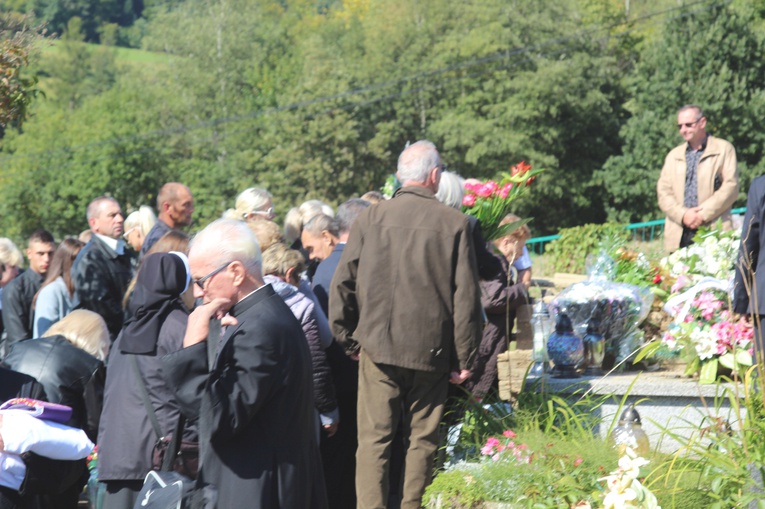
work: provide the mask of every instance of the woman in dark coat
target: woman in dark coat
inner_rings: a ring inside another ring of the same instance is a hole
[[[175,430],[180,415],[173,392],[164,380],[161,359],[166,354],[181,349],[189,311],[181,296],[189,287],[188,261],[183,253],[156,253],[146,257],[142,263],[128,307],[129,319],[115,342],[109,359],[103,410],[98,439],[99,451],[99,481],[107,483],[103,509],[131,509],[147,473],[152,467],[152,450],[159,437],[152,425],[141,395],[141,385],[145,384],[151,405],[164,436]],[[135,360],[142,379],[139,381],[132,358]],[[191,438],[188,429],[185,439]]]
[[[43,388],[47,401],[72,407],[72,417],[64,424],[84,430],[91,440],[95,440],[99,425],[105,377],[104,363],[109,347],[109,334],[104,320],[96,313],[85,310],[78,310],[71,313],[50,327],[43,338],[24,340],[16,343],[2,363],[18,372],[35,378]],[[40,506],[52,509],[76,509],[81,491],[87,479],[84,460],[81,465],[79,480],[76,469],[70,486],[61,492],[41,499]],[[77,469],[77,463],[72,463],[70,468]],[[28,504],[24,507],[35,507]]]
[[[73,409],[72,416],[67,425],[83,429],[94,442],[98,432],[105,378],[104,362],[109,349],[109,335],[104,320],[95,312],[77,309],[49,328],[43,338],[23,340],[15,344],[2,363],[14,370],[34,377],[44,388],[48,401],[69,406]]]

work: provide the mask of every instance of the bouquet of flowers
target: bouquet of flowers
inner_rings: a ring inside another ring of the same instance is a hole
[[[677,352],[687,363],[685,374],[699,373],[700,383],[713,383],[716,379],[719,365],[739,374],[753,363],[753,329],[732,320],[728,307],[728,298],[727,293],[718,289],[705,289],[695,295],[691,301],[687,311],[678,309],[672,310],[677,316],[675,321],[670,324],[661,341],[661,346],[672,352]]]
[[[661,260],[661,266],[675,281],[671,289],[673,295],[695,284],[703,277],[709,276],[722,280],[730,280],[733,275],[734,266],[739,250],[741,232],[737,229],[724,232],[719,225],[711,229],[702,227],[694,238],[695,244],[678,250]]]
[[[643,334],[637,327],[645,318],[650,310],[653,297],[648,288],[621,283],[616,283],[601,279],[594,279],[571,285],[565,289],[552,301],[551,306],[556,316],[563,312],[571,318],[576,333],[581,337],[586,333],[588,325],[592,322],[599,322],[599,332],[605,337],[607,359],[609,364],[613,361],[617,363],[628,358],[643,343]],[[607,365],[603,368],[610,369],[611,365]]]
[[[529,221],[527,219],[500,226],[500,222],[512,209],[511,205],[513,201],[526,192],[537,176],[542,170],[532,170],[531,166],[522,161],[511,168],[510,173],[503,172],[501,182],[491,181],[474,183],[466,182],[462,211],[477,218],[480,222],[484,237],[488,242],[505,236]]]

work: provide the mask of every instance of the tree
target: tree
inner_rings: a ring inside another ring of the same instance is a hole
[[[738,205],[743,205],[750,180],[765,170],[763,156],[765,133],[758,127],[765,110],[765,37],[759,28],[763,22],[749,1],[735,4],[699,8],[668,22],[660,39],[645,48],[635,71],[629,78],[630,99],[625,105],[632,115],[619,133],[624,141],[622,154],[610,158],[597,175],[608,191],[607,210],[610,219],[623,222],[653,219],[661,216],[656,200],[656,183],[665,157],[669,150],[681,142],[675,127],[677,109],[684,104],[699,104],[708,118],[707,131],[731,142],[737,150],[741,189]]]
[[[27,118],[32,100],[38,95],[39,91],[36,87],[37,79],[35,75],[25,75],[25,71],[30,62],[30,57],[35,49],[35,45],[44,38],[44,30],[40,27],[33,27],[28,24],[28,19],[24,17],[18,17],[12,14],[2,14],[0,18],[0,136],[7,125],[14,123],[19,125]]]

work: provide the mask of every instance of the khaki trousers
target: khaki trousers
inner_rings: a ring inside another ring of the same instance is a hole
[[[421,371],[374,363],[362,351],[359,367],[358,418],[358,441],[356,479],[357,509],[387,509],[389,482],[389,464],[392,441],[400,421],[403,417],[404,435],[408,442],[405,459],[401,509],[419,509],[425,488],[432,480],[434,458],[439,438],[439,424],[443,415],[448,386],[448,374]]]

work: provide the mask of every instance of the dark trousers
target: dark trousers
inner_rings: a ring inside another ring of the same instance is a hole
[[[331,439],[322,431],[320,446],[328,501],[328,506],[333,509],[356,509],[355,475],[356,465],[357,433],[356,418],[357,392],[338,390],[337,395],[338,406],[340,413],[340,419],[337,432]]]
[[[403,422],[403,434],[407,445],[404,463],[403,486],[401,509],[420,509],[423,492],[432,479],[434,459],[439,439],[439,425],[443,414],[448,385],[447,373],[427,372],[374,363],[362,351],[359,368],[358,423],[358,441],[356,487],[359,509],[387,509],[389,489],[389,470],[392,444],[399,422]]]
[[[143,480],[137,481],[106,481],[106,493],[104,497],[102,509],[132,509],[138,497],[139,492],[143,486]]]

